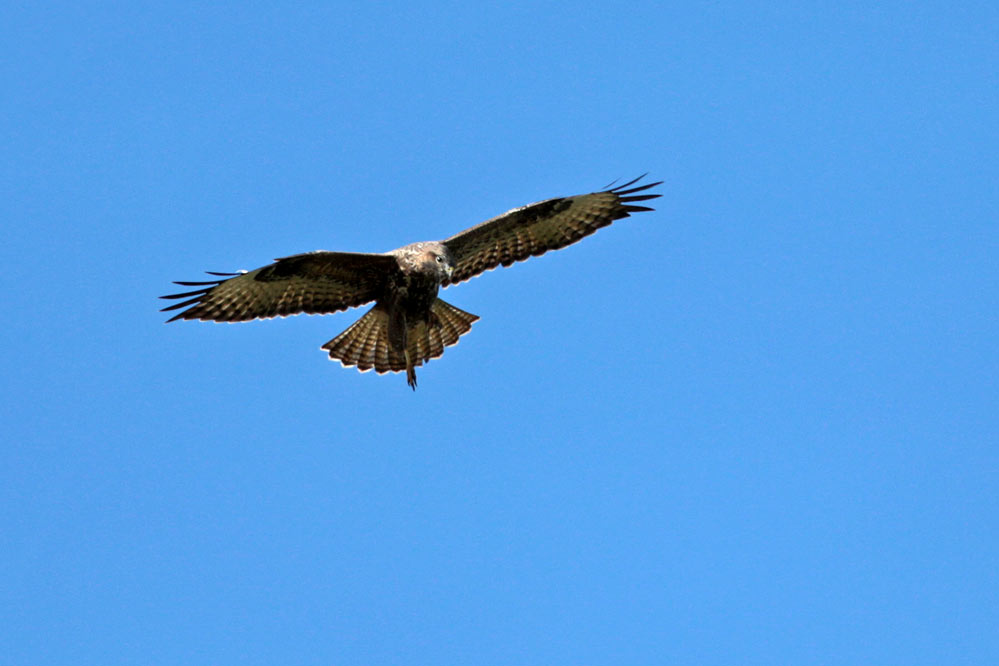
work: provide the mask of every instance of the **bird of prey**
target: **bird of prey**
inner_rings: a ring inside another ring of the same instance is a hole
[[[443,354],[445,347],[456,344],[479,317],[463,311],[437,297],[439,288],[463,282],[486,271],[564,247],[629,214],[654,209],[635,204],[662,196],[647,191],[662,183],[637,184],[643,176],[627,183],[588,194],[550,199],[512,210],[441,241],[417,242],[383,254],[317,251],[280,258],[271,264],[248,272],[208,274],[222,279],[199,282],[174,282],[197,289],[160,298],[185,300],[162,309],[166,311],[188,308],[170,319],[236,322],[298,314],[328,314],[375,301],[372,309],[339,335],[320,347],[333,359],[364,372],[373,369],[378,373],[406,371],[407,384],[415,390],[417,384],[415,368]]]

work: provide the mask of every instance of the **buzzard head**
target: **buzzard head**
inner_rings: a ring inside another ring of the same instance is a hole
[[[438,284],[448,281],[453,272],[456,263],[451,252],[443,243],[433,241],[414,243],[392,253],[398,255],[401,261],[417,271],[421,274],[435,277]]]
[[[429,250],[437,269],[437,275],[441,283],[442,282],[449,280],[455,268],[455,263],[451,253],[446,246],[441,243],[434,243],[434,247]]]

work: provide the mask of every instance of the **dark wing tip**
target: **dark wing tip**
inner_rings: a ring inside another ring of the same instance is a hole
[[[186,297],[205,294],[209,290],[203,289],[199,289],[197,290],[175,294],[159,296],[158,298],[163,299],[168,299],[172,300]],[[175,284],[181,284],[180,282]]]
[[[661,197],[663,195],[656,193],[652,194],[648,194],[642,195],[621,197],[621,201],[628,202],[633,202],[649,200]]]
[[[615,186],[615,184],[621,179],[619,178],[615,179],[601,189],[601,191],[617,191],[626,188],[642,179],[648,175],[647,171],[636,178],[626,183]]]
[[[199,294],[198,295],[188,300],[161,308],[160,311],[163,312],[179,309],[190,305],[194,305],[202,301],[203,297],[207,294],[209,290],[206,290],[202,292],[194,292]],[[179,294],[174,296],[165,296],[159,298],[181,298],[191,294]]]
[[[613,193],[623,197],[628,195],[647,190],[662,184],[664,181],[659,181],[640,185],[636,187],[631,187],[648,175],[647,173],[632,180],[615,187],[607,187],[604,191]],[[653,198],[662,195],[656,194],[651,195],[642,195],[648,197]]]
[[[648,171],[635,178],[627,182],[614,186],[620,178],[616,179],[607,185],[603,187],[601,191],[612,191],[619,192],[637,183],[647,176],[648,176]],[[643,185],[642,188],[646,189],[660,184],[664,181],[659,181],[654,183]]]
[[[648,172],[646,172],[637,177],[632,180],[622,184],[615,187],[614,186],[620,178],[616,179],[606,186],[605,186],[604,190],[609,191],[614,191],[616,192],[624,189],[632,185],[648,175]]]
[[[637,202],[646,201],[661,197],[661,193],[636,194],[646,191],[663,183],[663,180],[634,186],[648,174],[646,173],[630,181],[614,187],[609,187],[603,191],[617,195],[621,211],[626,215],[639,212],[651,211],[655,209],[645,206],[633,205]]]
[[[173,283],[182,286],[192,286],[201,287],[200,289],[174,294],[159,296],[160,299],[174,300],[186,298],[190,299],[159,309],[161,313],[180,309],[190,306],[195,306],[188,310],[181,312],[166,321],[169,323],[181,319],[196,318],[189,314],[196,306],[203,302],[205,297],[211,293],[215,287],[231,278],[243,273],[226,273],[206,271],[210,275],[223,277],[227,279],[207,281],[177,281]]]

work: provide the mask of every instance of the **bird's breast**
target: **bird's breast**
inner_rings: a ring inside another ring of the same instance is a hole
[[[431,305],[436,298],[439,288],[439,282],[435,276],[419,273],[402,272],[389,284],[389,289],[392,300],[411,313],[419,313],[428,312]]]

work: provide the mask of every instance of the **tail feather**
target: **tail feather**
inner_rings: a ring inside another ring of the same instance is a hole
[[[446,347],[457,343],[461,335],[466,334],[479,317],[461,310],[437,298],[432,305],[427,318],[407,323],[406,338],[406,349],[393,349],[389,341],[388,331],[390,315],[387,307],[382,304],[377,304],[349,328],[322,346],[333,360],[338,360],[345,366],[355,366],[362,372],[373,369],[378,373],[406,371],[408,383],[415,388],[415,373],[413,369],[431,359],[440,357]]]
[[[329,350],[331,358],[348,359],[352,361],[349,365],[356,365],[360,371],[364,372],[378,366],[377,354],[379,347],[380,329],[387,326],[387,313],[376,307],[338,336],[324,345],[323,349]]]
[[[442,346],[449,346],[457,343],[460,337],[469,331],[473,323],[480,318],[476,315],[466,312],[438,298],[431,307],[431,313],[439,325],[435,328],[440,336]]]

